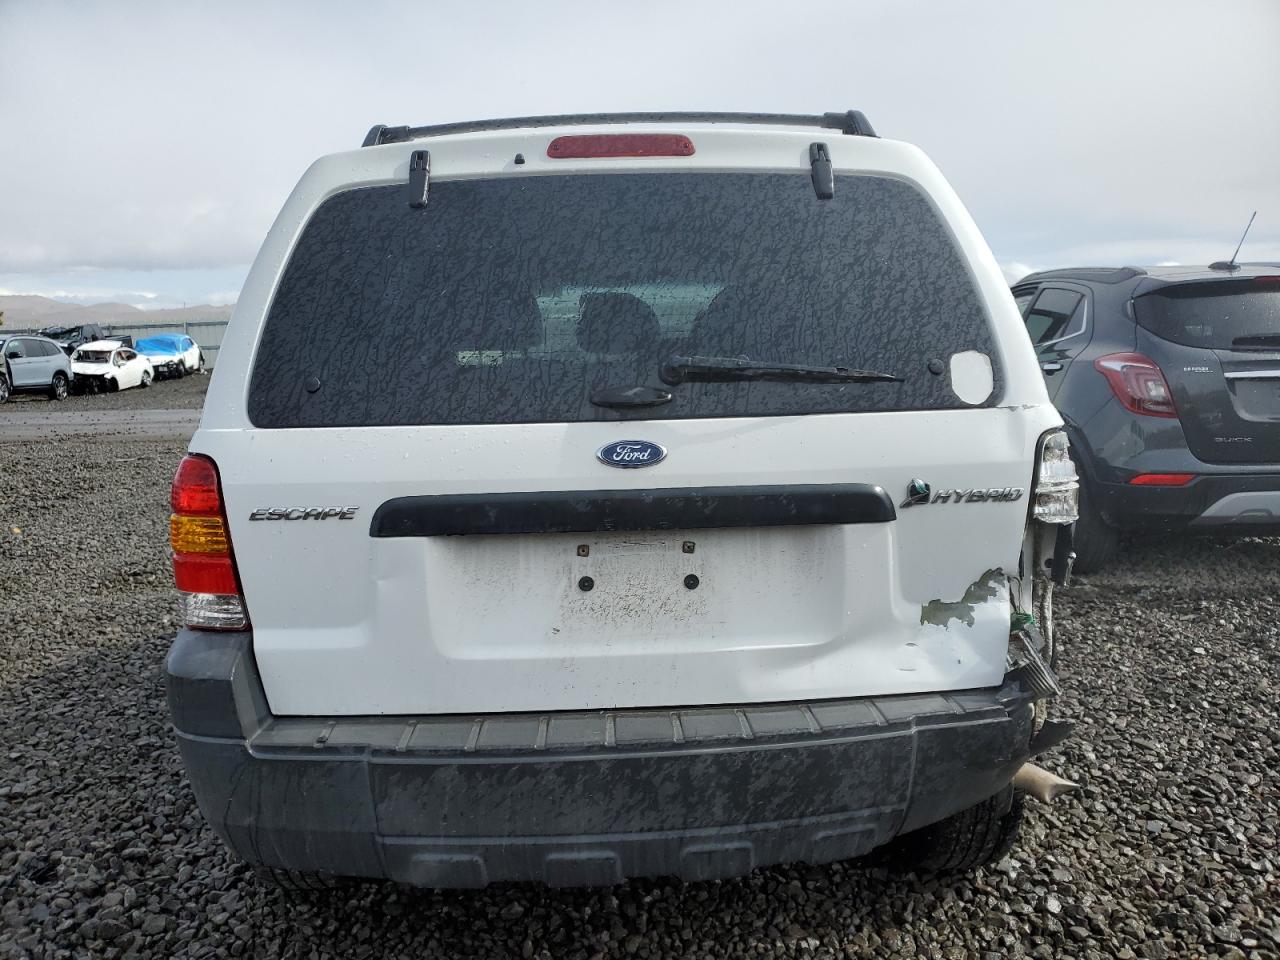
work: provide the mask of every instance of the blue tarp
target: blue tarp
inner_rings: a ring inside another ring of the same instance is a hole
[[[168,355],[177,356],[183,353],[186,348],[183,342],[187,339],[185,335],[177,334],[159,334],[136,340],[134,345],[139,352],[147,356],[158,355]]]

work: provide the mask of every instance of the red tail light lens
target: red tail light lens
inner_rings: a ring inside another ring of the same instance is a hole
[[[216,464],[209,457],[188,454],[179,465],[171,490],[170,537],[175,583],[181,597],[184,623],[194,629],[243,629],[249,625],[237,577]]]
[[[1154,473],[1150,474],[1140,474],[1130,479],[1129,484],[1145,486],[1180,487],[1188,484],[1195,478],[1195,474],[1185,473]]]
[[[555,137],[547,148],[547,156],[552,159],[615,158],[667,156],[684,157],[693,155],[696,149],[688,136],[671,134],[598,134]]]
[[[1117,399],[1130,411],[1137,414],[1156,417],[1175,418],[1177,414],[1171,391],[1158,365],[1146,356],[1135,353],[1116,353],[1100,357],[1094,361],[1094,366],[1106,379]]]
[[[232,560],[229,555],[214,556],[197,554],[174,554],[173,561],[175,584],[178,590],[185,593],[224,594],[239,594]]]
[[[212,460],[200,455],[187,455],[180,463],[171,487],[171,507],[175,514],[191,516],[216,516],[221,514],[221,500],[217,470]]]

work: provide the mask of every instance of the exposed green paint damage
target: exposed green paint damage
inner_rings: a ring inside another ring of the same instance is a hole
[[[921,607],[920,625],[931,624],[948,629],[950,621],[957,620],[970,627],[975,625],[974,609],[977,605],[999,597],[1001,589],[1007,586],[1006,578],[1001,568],[994,568],[986,571],[979,579],[968,586],[962,598],[958,601],[945,601],[940,598],[932,600]]]

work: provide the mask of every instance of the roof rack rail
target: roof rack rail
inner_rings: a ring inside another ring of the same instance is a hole
[[[557,126],[638,123],[726,123],[813,127],[837,130],[846,135],[874,137],[878,136],[863,112],[856,110],[811,115],[791,114],[713,112],[640,112],[555,115],[468,121],[416,127],[373,125],[361,145],[367,147],[446,135],[500,130]]]

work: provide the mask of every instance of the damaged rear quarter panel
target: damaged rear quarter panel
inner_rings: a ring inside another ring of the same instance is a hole
[[[975,626],[975,610],[978,606],[992,601],[1007,602],[1008,579],[1000,568],[986,570],[980,578],[969,585],[960,599],[956,601],[948,601],[941,598],[934,599],[921,606],[920,625],[932,624],[949,629],[950,624],[953,620],[971,628]]]

